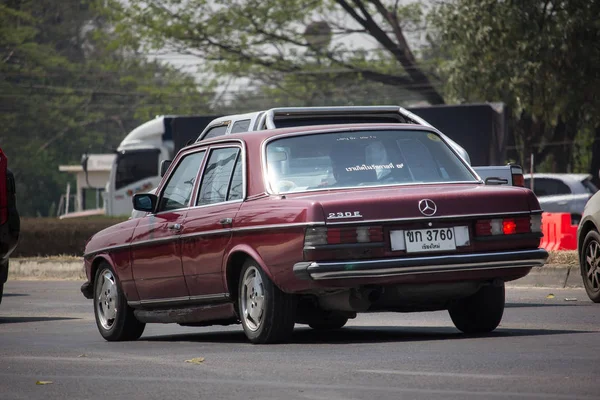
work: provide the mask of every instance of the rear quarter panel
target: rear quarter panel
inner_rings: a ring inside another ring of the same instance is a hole
[[[291,269],[295,263],[303,260],[303,254],[304,234],[308,221],[323,221],[323,211],[317,204],[290,200],[277,196],[272,196],[257,200],[245,202],[240,209],[236,217],[229,254],[235,251],[245,251],[264,267],[265,271],[278,287],[285,291],[292,290],[294,277]]]

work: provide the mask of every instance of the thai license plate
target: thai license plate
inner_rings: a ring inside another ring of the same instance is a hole
[[[453,227],[447,228],[435,228],[415,230],[408,230],[404,231],[404,236],[407,253],[414,252],[431,252],[452,250],[456,250],[455,232]]]

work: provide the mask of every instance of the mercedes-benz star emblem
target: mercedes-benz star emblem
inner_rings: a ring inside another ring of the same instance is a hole
[[[437,209],[436,205],[432,200],[428,199],[422,199],[421,201],[420,199],[418,206],[421,213],[426,216],[432,216],[436,213]]]

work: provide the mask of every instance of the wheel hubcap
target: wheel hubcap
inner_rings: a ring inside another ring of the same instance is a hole
[[[118,295],[116,283],[116,280],[113,274],[110,270],[105,270],[100,276],[96,285],[97,288],[96,293],[97,298],[96,305],[98,318],[101,325],[104,329],[108,330],[112,328],[115,322],[117,315]]]
[[[260,273],[256,267],[249,267],[245,273],[243,279],[241,298],[241,305],[242,317],[244,320],[245,324],[250,330],[255,331],[259,329],[262,323],[264,314],[264,285]]]
[[[595,291],[600,290],[600,256],[599,252],[600,248],[600,244],[593,239],[588,246],[586,253],[586,258],[585,263],[586,269],[585,273],[586,277],[591,289]]]

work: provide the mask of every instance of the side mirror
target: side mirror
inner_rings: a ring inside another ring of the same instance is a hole
[[[141,194],[135,194],[133,197],[133,207],[135,210],[152,213],[156,208],[158,198],[155,194],[149,193],[145,193]]]
[[[172,162],[172,160],[162,160],[160,166],[160,176],[163,177],[164,177],[165,174]]]

